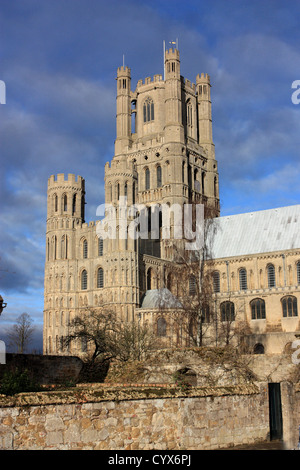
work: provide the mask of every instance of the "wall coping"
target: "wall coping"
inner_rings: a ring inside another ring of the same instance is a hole
[[[41,406],[59,404],[79,404],[109,401],[120,401],[162,399],[188,398],[205,397],[219,397],[229,395],[251,395],[261,393],[258,384],[252,383],[232,386],[214,387],[189,387],[186,391],[177,386],[168,384],[81,384],[80,387],[74,387],[67,390],[58,390],[26,393],[22,393],[11,396],[0,395],[0,408],[32,406]]]

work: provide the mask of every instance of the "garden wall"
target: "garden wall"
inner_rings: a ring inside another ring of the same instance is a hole
[[[197,387],[185,392],[173,386],[161,386],[111,387],[102,385],[91,387],[77,387],[67,391],[40,392],[32,394],[21,394],[10,397],[0,396],[0,449],[33,450],[47,449],[70,450],[76,449],[145,450],[156,449],[171,450],[216,449],[267,440],[269,435],[269,416],[267,383],[227,387]]]

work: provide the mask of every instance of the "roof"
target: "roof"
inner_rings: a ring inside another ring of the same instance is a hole
[[[211,249],[207,257],[214,259],[253,254],[266,253],[300,248],[300,205],[295,205],[280,208],[260,211],[216,218],[210,229],[208,238]]]
[[[143,298],[141,306],[142,309],[155,308],[178,308],[182,307],[181,303],[178,300],[167,288],[162,288],[164,289],[159,289],[147,290]]]

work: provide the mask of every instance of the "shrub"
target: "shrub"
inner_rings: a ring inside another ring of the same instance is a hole
[[[0,387],[0,393],[6,395],[12,395],[23,392],[31,392],[38,391],[41,389],[30,376],[27,369],[23,370],[14,369],[16,370],[10,370],[5,372],[1,380]]]

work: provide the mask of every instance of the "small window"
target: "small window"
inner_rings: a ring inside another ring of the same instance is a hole
[[[239,271],[239,280],[240,290],[247,290],[247,272],[245,268],[241,268]]]
[[[154,120],[154,103],[152,99],[150,98],[148,98],[145,102],[143,106],[143,109],[144,123],[149,122]]]
[[[81,288],[82,290],[86,290],[87,288],[87,271],[85,270],[83,270],[81,274]]]
[[[187,111],[186,121],[187,119],[187,126],[192,127],[193,123],[192,116],[192,105],[189,99],[187,102],[186,113]]]
[[[210,323],[210,312],[209,305],[205,304],[202,307],[201,318],[202,316],[202,322],[205,323]]]
[[[256,354],[264,354],[265,348],[264,350],[264,346],[260,343],[259,343],[255,344],[255,345],[253,349],[253,353]]]
[[[56,194],[55,193],[53,197],[54,201],[54,209],[56,213],[58,209],[58,198]]]
[[[269,264],[267,267],[268,285],[269,288],[275,287],[276,286],[275,273],[275,269],[273,264]]]
[[[99,268],[97,272],[97,288],[103,288],[104,286],[104,272],[102,268]]]
[[[145,171],[145,189],[148,190],[150,189],[150,172],[149,168],[146,168]]]
[[[253,320],[260,319],[264,319],[266,318],[265,305],[265,301],[262,299],[255,299],[250,302],[251,310],[251,319]]]
[[[300,261],[298,261],[296,266],[297,270],[297,284],[300,285]]]
[[[63,211],[65,211],[66,213],[67,209],[67,196],[66,193],[63,197]]]
[[[86,238],[85,240],[84,238],[82,247],[83,249],[83,257],[85,260],[88,256],[88,244]]]
[[[220,291],[220,273],[218,271],[214,271],[212,275],[213,279],[213,289],[215,293],[221,292]]]
[[[162,171],[161,166],[157,166],[156,173],[157,171],[157,187],[161,187],[162,185]]]
[[[297,307],[297,298],[294,296],[286,296],[281,300],[282,304],[282,309],[283,317],[289,317],[298,316]]]
[[[147,290],[151,290],[152,288],[152,272],[150,267],[147,272],[146,286]]]
[[[103,256],[103,239],[104,238],[100,237],[98,239],[98,256]]]
[[[76,209],[76,194],[73,195],[72,208],[72,215],[75,215]]]
[[[191,295],[195,295],[196,293],[196,279],[194,275],[192,275],[191,277],[190,275],[189,282],[189,294]]]
[[[229,301],[226,301],[222,303],[220,307],[221,311],[221,321],[225,322],[226,321],[233,321],[235,320],[234,303]]]
[[[157,336],[161,336],[160,337],[166,336],[166,330],[167,324],[165,319],[161,317],[157,320]]]

